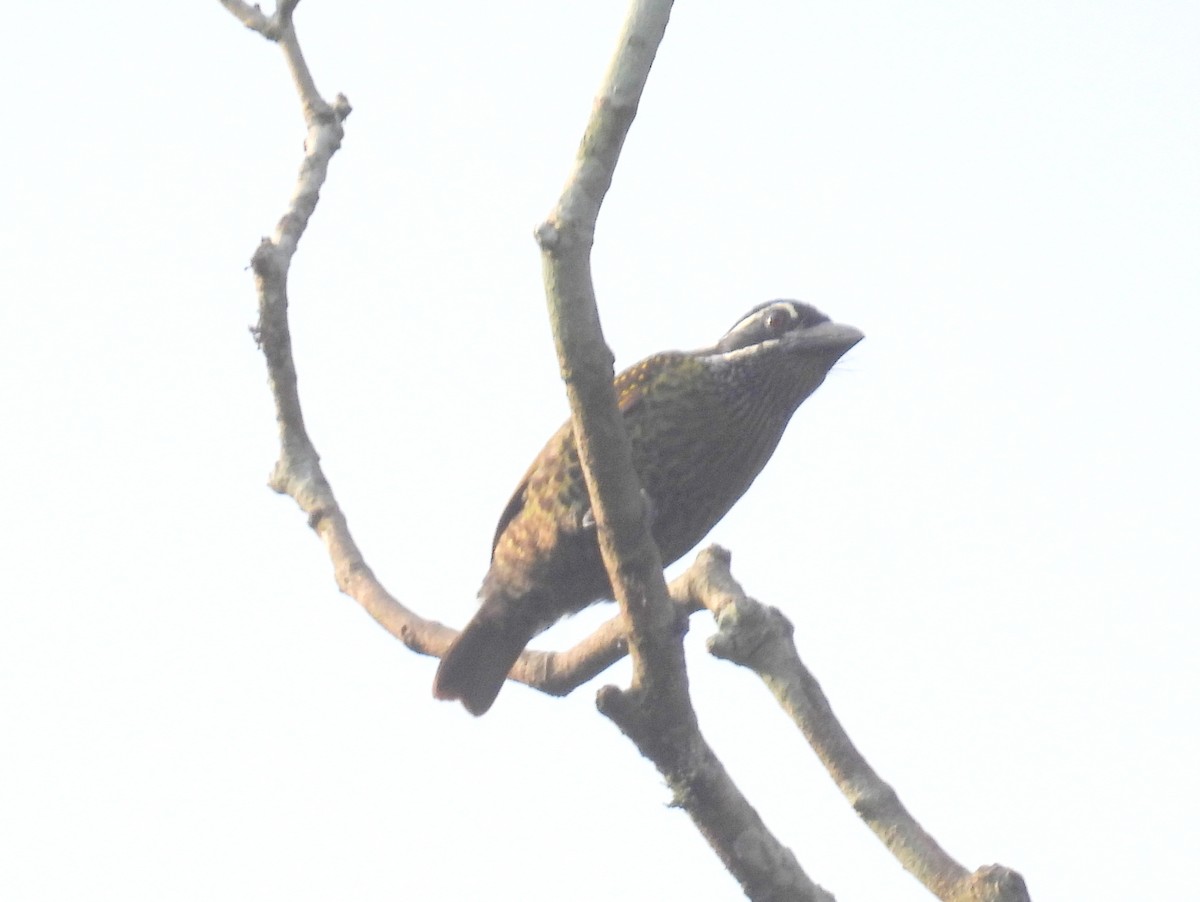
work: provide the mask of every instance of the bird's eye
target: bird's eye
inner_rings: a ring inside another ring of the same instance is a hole
[[[781,333],[787,329],[793,318],[794,314],[788,308],[782,307],[774,307],[766,312],[764,319],[764,323],[767,329],[773,333]]]

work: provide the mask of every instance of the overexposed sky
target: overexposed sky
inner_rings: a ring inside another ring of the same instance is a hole
[[[1024,873],[1034,899],[1183,898],[1194,885],[1200,577],[1196,337],[1200,311],[1200,8],[1186,3],[695,4],[678,5],[600,222],[593,266],[606,334],[622,366],[660,349],[707,345],[758,301],[799,296],[867,335],[801,411],[757,485],[714,531],[748,591],[792,618],[799,647],[858,746],[931,833],[969,868],[998,860]],[[482,720],[429,698],[435,661],[410,654],[335,589],[327,558],[293,503],[265,488],[277,442],[263,364],[247,331],[256,316],[247,259],[284,209],[301,155],[304,129],[280,53],[211,2],[138,6],[23,3],[0,38],[0,70],[10,94],[0,193],[0,460],[7,478],[0,636],[0,899],[734,899],[740,894],[647,762],[593,707],[594,689],[627,676],[622,666],[561,701],[510,685]],[[307,422],[355,535],[385,585],[419,612],[456,625],[470,617],[497,516],[531,457],[565,415],[531,233],[556,200],[625,10],[622,3],[390,4],[305,0],[297,15],[302,44],[323,93],[345,92],[356,109],[290,276],[293,334]],[[689,665],[702,728],[740,786],[811,876],[843,900],[928,899],[861,824],[757,679],[703,652],[710,625],[693,618]],[[542,647],[567,643],[613,610],[603,606],[543,637]]]

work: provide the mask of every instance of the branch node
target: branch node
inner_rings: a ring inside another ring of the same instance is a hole
[[[606,684],[597,691],[596,698],[596,705],[599,712],[611,720],[620,727],[628,717],[628,702],[625,691],[612,684]]]
[[[718,544],[711,544],[701,551],[701,556],[710,559],[727,570],[731,567],[732,555],[732,551]]]
[[[560,237],[560,233],[556,224],[551,220],[547,220],[536,229],[534,234],[537,242],[541,250],[545,252],[550,252],[558,248]]]
[[[323,506],[321,506],[309,511],[307,518],[307,524],[313,531],[317,531],[319,525],[324,518],[330,514],[330,511]]]
[[[288,481],[286,473],[286,469],[282,458],[280,458],[275,465],[268,477],[267,485],[270,489],[278,494],[285,495],[290,494]]]
[[[251,257],[250,266],[255,275],[265,280],[275,273],[276,267],[275,253],[276,245],[270,237],[266,236],[261,238],[260,243]]]
[[[777,643],[791,641],[794,629],[790,621],[776,608],[764,605],[752,599],[743,597],[731,599],[720,606],[716,617],[718,632],[709,638],[706,644],[710,653],[725,660],[760,671],[764,663],[759,659],[764,651]]]
[[[852,805],[858,816],[866,822],[871,823],[881,818],[882,815],[894,809],[899,803],[898,797],[891,785],[884,781],[880,780],[876,782],[867,783],[858,790],[854,790],[848,785],[846,794],[851,797]]]
[[[1030,902],[1030,897],[1023,876],[1016,871],[998,864],[981,867],[971,874],[966,883],[965,891],[957,895],[957,899],[968,900],[972,902]]]

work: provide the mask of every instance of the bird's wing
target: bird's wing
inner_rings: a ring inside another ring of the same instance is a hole
[[[493,538],[493,554],[503,532],[524,508],[532,496],[535,504],[561,489],[564,479],[577,497],[573,503],[551,505],[557,512],[559,529],[565,532],[577,532],[595,528],[582,478],[565,473],[565,469],[580,466],[569,420],[554,434],[523,476],[500,517]],[[666,352],[647,358],[621,372],[613,382],[619,409],[626,418],[639,407],[647,392],[660,374],[680,357],[687,356],[676,352]]]
[[[528,472],[518,486],[500,516],[493,538],[492,551],[493,555],[502,534],[508,525],[524,505],[529,478]]]
[[[500,516],[494,535],[492,548],[493,554],[501,536],[512,521],[524,508],[531,492],[536,496],[546,491],[546,480],[551,478],[560,464],[567,440],[573,442],[570,438],[570,422],[568,421],[553,435],[528,468]]]
[[[614,388],[617,394],[618,406],[622,414],[627,416],[638,407],[656,378],[679,357],[685,356],[678,352],[664,352],[647,358],[631,366],[620,373],[614,381]]]

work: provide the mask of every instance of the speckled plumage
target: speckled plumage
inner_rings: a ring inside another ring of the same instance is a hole
[[[618,401],[632,445],[633,462],[652,510],[651,529],[665,565],[679,559],[700,541],[744,493],[770,457],[797,406],[816,389],[837,360],[862,337],[855,329],[831,323],[815,309],[795,301],[776,301],[754,307],[712,348],[691,352],[666,352],[653,355],[623,371],[615,380]],[[500,518],[493,541],[492,562],[481,589],[481,608],[443,659],[433,689],[439,698],[461,699],[470,712],[480,715],[490,707],[512,664],[530,639],[562,616],[612,595],[601,557],[570,421],[553,435],[527,471]]]

